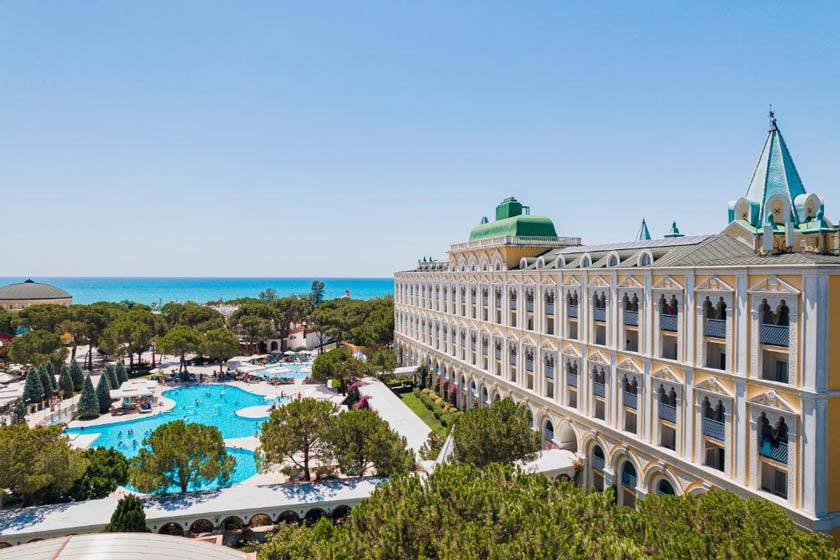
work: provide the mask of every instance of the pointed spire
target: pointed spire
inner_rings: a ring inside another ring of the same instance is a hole
[[[770,125],[766,139],[757,163],[745,198],[758,205],[758,223],[752,224],[756,227],[761,227],[766,221],[766,217],[774,212],[768,205],[769,200],[778,195],[787,200],[787,215],[778,216],[777,223],[789,222],[798,223],[795,211],[795,199],[806,192],[792,158],[777,123],[776,115],[771,106],[769,113]]]
[[[651,240],[651,236],[646,223],[645,219],[643,217],[637,236],[637,241],[644,241]]]
[[[666,238],[672,238],[685,237],[678,229],[676,221],[673,221],[671,226],[668,232],[663,236]]]

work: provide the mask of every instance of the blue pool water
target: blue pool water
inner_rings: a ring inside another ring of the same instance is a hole
[[[262,369],[255,371],[252,375],[268,379],[271,379],[284,377],[294,379],[305,379],[311,375],[312,362],[303,362],[301,363],[284,363],[269,365]]]
[[[264,418],[243,418],[236,415],[235,410],[281,401],[274,398],[257,395],[232,386],[218,385],[205,385],[176,388],[165,392],[164,396],[176,402],[175,407],[166,412],[152,416],[97,426],[68,428],[65,433],[76,434],[100,434],[92,445],[98,447],[109,447],[119,450],[128,457],[134,457],[142,446],[142,440],[159,426],[170,421],[181,419],[193,423],[199,423],[217,427],[225,439],[247,437],[257,434]],[[238,461],[230,483],[235,484],[255,475],[257,471],[253,453],[247,450],[228,448]],[[192,490],[212,488],[212,485],[190,487]]]

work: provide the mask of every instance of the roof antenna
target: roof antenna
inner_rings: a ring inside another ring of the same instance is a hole
[[[772,104],[771,103],[769,109],[770,127],[769,131],[774,131],[778,130],[777,128],[775,114]]]

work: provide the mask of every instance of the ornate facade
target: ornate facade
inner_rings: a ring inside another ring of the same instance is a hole
[[[497,209],[495,222],[484,219],[467,242],[452,244],[447,261],[422,260],[415,270],[395,274],[396,345],[403,364],[427,364],[432,386],[465,410],[508,396],[527,405],[546,445],[575,450],[584,464],[579,482],[591,490],[615,484],[618,500],[627,506],[649,493],[698,493],[715,486],[777,502],[805,527],[828,531],[840,526],[840,477],[828,476],[840,468],[840,449],[829,444],[840,428],[840,244],[837,227],[825,218],[821,197],[806,193],[774,118],[746,195],[729,205],[729,225],[719,234],[685,237],[674,224],[664,239],[652,239],[644,223],[635,241],[603,245],[583,246],[577,238],[558,238],[549,219],[534,217],[514,199],[506,199]]]

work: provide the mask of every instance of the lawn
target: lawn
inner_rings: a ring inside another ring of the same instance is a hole
[[[403,402],[434,431],[438,431],[444,428],[442,424],[436,419],[434,415],[412,392],[410,392],[399,395]]]

